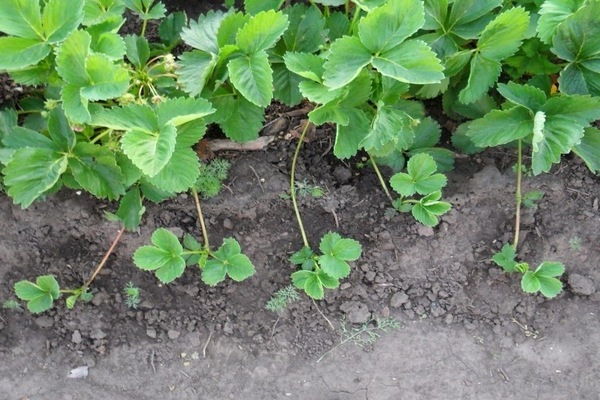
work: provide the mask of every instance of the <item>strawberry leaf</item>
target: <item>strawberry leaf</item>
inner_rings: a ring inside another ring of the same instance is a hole
[[[154,271],[158,279],[164,283],[169,283],[182,275],[185,269],[186,263],[182,256],[183,248],[175,235],[166,229],[160,227],[152,235],[151,240],[154,246],[143,246],[136,250],[133,256],[134,263],[139,268],[145,270]]]
[[[241,253],[240,245],[234,238],[226,238],[221,246],[213,255],[214,259],[209,259],[202,269],[202,280],[207,284],[213,286],[224,280],[226,275],[235,281],[239,282],[244,280],[253,275],[255,271],[254,267],[248,257]]]
[[[30,312],[35,313],[40,313],[49,309],[52,307],[54,301],[60,297],[60,291],[59,284],[53,276],[49,275],[39,276],[34,283],[27,281],[19,281],[14,286],[15,294],[19,299],[27,301],[27,306]]]

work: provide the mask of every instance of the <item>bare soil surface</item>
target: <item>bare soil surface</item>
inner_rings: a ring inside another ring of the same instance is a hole
[[[293,141],[278,140],[267,151],[225,155],[233,158],[231,177],[221,195],[204,203],[213,244],[228,236],[235,236],[258,269],[256,275],[243,283],[227,283],[211,288],[200,283],[198,271],[190,269],[175,284],[159,286],[152,275],[136,269],[131,260],[134,249],[146,243],[156,227],[167,227],[180,236],[187,232],[199,236],[193,200],[185,195],[149,209],[139,233],[127,233],[93,288],[95,299],[68,312],[63,305],[36,317],[20,310],[0,309],[0,399],[335,399],[599,399],[600,387],[598,294],[600,251],[598,236],[600,184],[577,160],[567,160],[551,174],[524,180],[526,189],[546,192],[537,209],[524,209],[521,257],[534,264],[543,260],[562,261],[567,267],[564,292],[553,300],[522,293],[517,276],[508,276],[490,262],[490,255],[513,235],[513,162],[510,153],[487,153],[471,159],[459,159],[444,193],[455,207],[435,230],[418,225],[409,215],[389,216],[387,203],[371,169],[357,169],[354,162],[344,164],[327,155],[328,135],[304,147],[298,177],[323,187],[325,198],[302,197],[302,212],[314,247],[322,234],[332,229],[362,242],[363,255],[341,288],[330,292],[317,306],[305,297],[279,316],[263,308],[274,291],[289,284],[289,255],[302,246],[289,200],[280,197],[287,189]],[[115,208],[81,194],[62,192],[23,211],[1,196],[0,245],[0,301],[15,299],[10,287],[19,279],[54,273],[64,287],[79,285],[87,277],[116,234],[118,226],[103,219],[103,211]],[[401,327],[383,334],[372,344],[360,347],[345,339],[339,328],[375,327],[372,318],[395,317]],[[124,305],[123,287],[131,281],[142,289],[142,303],[136,311]],[[81,366],[90,366],[88,378],[68,379],[69,370]],[[324,316],[336,327],[333,332]]]

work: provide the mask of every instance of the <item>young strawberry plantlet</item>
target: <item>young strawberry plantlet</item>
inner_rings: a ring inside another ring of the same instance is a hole
[[[216,178],[220,189],[221,181],[225,179],[229,165],[224,161],[214,160],[204,171],[209,171],[209,175],[200,175],[191,190],[194,200],[204,240],[203,246],[190,235],[185,235],[182,242],[171,232],[163,228],[156,230],[150,238],[154,246],[144,246],[135,251],[133,258],[135,265],[140,269],[154,271],[157,278],[164,283],[170,283],[183,274],[186,267],[196,265],[200,268],[202,281],[208,285],[214,286],[223,281],[227,276],[238,282],[245,280],[254,274],[255,269],[248,257],[242,253],[239,243],[233,238],[226,238],[218,250],[212,251],[210,246],[208,233],[201,207],[199,189],[205,197],[215,196],[218,192],[214,187]],[[207,181],[212,181],[208,186]]]
[[[390,178],[390,186],[401,196],[393,201],[393,205],[396,210],[400,212],[411,212],[415,219],[425,225],[432,227],[438,224],[438,217],[448,212],[451,208],[450,204],[440,200],[442,195],[441,189],[446,185],[447,179],[444,175],[436,172],[437,166],[433,158],[427,154],[423,153],[412,156],[407,164],[407,173],[398,173]],[[416,194],[423,196],[419,199],[410,198]]]
[[[546,297],[553,298],[561,292],[563,284],[558,278],[563,274],[565,269],[563,264],[559,262],[542,262],[533,272],[527,262],[516,262],[516,253],[515,246],[509,244],[505,244],[500,252],[495,254],[492,259],[495,263],[504,269],[507,273],[518,272],[522,274],[521,285],[522,290],[528,293],[535,293],[539,292]]]
[[[560,162],[561,155],[573,151],[580,155],[590,167],[599,165],[599,153],[590,151],[580,151],[588,135],[595,141],[599,131],[588,127],[592,122],[600,118],[600,99],[588,96],[560,94],[548,97],[548,93],[531,85],[520,85],[510,82],[506,84],[498,84],[498,92],[508,100],[505,109],[492,111],[483,117],[470,123],[467,134],[476,146],[482,147],[495,146],[517,142],[515,232],[512,250],[505,247],[502,257],[493,260],[510,259],[511,251],[516,254],[519,242],[521,206],[528,198],[522,194],[523,148],[524,142],[530,145],[531,153],[531,172],[536,175],[549,171],[553,164]],[[560,289],[555,293],[537,284],[534,278],[538,272],[545,277],[552,273],[551,277],[559,276],[564,269],[557,268],[557,263],[544,263],[534,272],[528,272],[527,264],[520,263],[518,268],[508,261],[502,267],[516,269],[525,274],[526,283],[522,285],[525,291],[540,291],[545,295],[553,293],[552,298]]]
[[[126,228],[122,227],[118,232],[113,242],[101,261],[96,268],[91,276],[81,287],[74,289],[60,289],[60,285],[53,275],[38,276],[35,282],[22,280],[14,284],[15,295],[20,299],[27,302],[27,308],[32,313],[40,313],[48,310],[53,307],[55,301],[59,299],[62,294],[67,294],[66,304],[68,309],[74,308],[77,300],[81,299],[85,301],[90,301],[93,296],[89,291],[89,287],[106,264],[110,255],[114,250]]]
[[[312,299],[321,300],[324,296],[324,289],[333,289],[339,287],[339,280],[348,276],[351,268],[348,262],[357,260],[361,256],[362,248],[358,241],[352,239],[342,238],[338,233],[330,232],[322,237],[319,247],[321,254],[317,254],[311,248],[304,227],[297,202],[297,197],[295,173],[299,152],[310,123],[307,123],[302,132],[292,160],[290,183],[290,194],[304,246],[301,250],[293,254],[290,259],[292,264],[300,266],[301,270],[293,273],[291,277],[294,286],[302,290]]]

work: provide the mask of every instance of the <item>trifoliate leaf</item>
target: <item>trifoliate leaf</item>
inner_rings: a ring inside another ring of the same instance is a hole
[[[287,16],[280,12],[271,10],[261,12],[255,15],[237,32],[236,39],[236,43],[241,50],[250,56],[271,48],[287,28],[289,23]]]
[[[202,270],[202,280],[207,284],[213,286],[224,280],[226,275],[235,281],[239,282],[244,280],[253,275],[255,271],[254,267],[248,257],[241,253],[240,245],[234,238],[225,238],[220,248],[213,253],[214,259],[209,259]]]
[[[353,239],[342,238],[340,235],[334,232],[326,233],[321,240],[319,248],[323,254],[330,255],[341,260],[354,261],[361,257],[362,248],[359,242]]]
[[[312,249],[307,247],[303,247],[302,249],[295,253],[290,257],[290,262],[295,265],[300,265],[302,269],[310,271],[314,270],[317,265],[315,259],[315,254]]]
[[[437,225],[439,221],[438,217],[448,212],[451,208],[451,204],[439,200],[441,197],[441,191],[436,191],[424,197],[416,204],[412,207],[411,212],[415,219],[425,225],[432,227]]]
[[[12,155],[10,161],[4,169],[4,185],[9,188],[7,192],[16,204],[20,204],[23,208],[27,207],[47,191],[54,187],[59,180],[60,176],[66,171],[68,163],[66,155],[50,149],[42,148],[22,148],[15,151]]]
[[[360,20],[358,27],[359,38],[362,43],[372,54],[376,54],[388,51],[398,46],[419,29],[424,23],[424,9],[422,1],[416,0],[388,0],[385,5],[375,8]]]
[[[83,25],[88,26],[99,24],[113,18],[120,18],[124,11],[125,7],[121,2],[113,0],[86,0],[84,8],[84,16]]]
[[[316,300],[323,299],[324,295],[323,285],[320,280],[317,272],[309,271],[295,271],[291,276],[293,285],[300,289],[305,291],[308,296]]]
[[[271,103],[273,95],[273,80],[272,71],[269,62],[267,53],[262,51],[250,55],[231,60],[228,64],[228,68],[231,81],[237,90],[248,100],[260,107],[265,107]]]
[[[564,264],[557,262],[544,262],[534,271],[527,271],[523,276],[521,284],[524,291],[530,293],[534,293],[539,291],[545,296],[549,298],[555,297],[562,289],[562,282],[556,278],[564,273]]]
[[[411,125],[412,118],[402,110],[392,106],[383,106],[378,108],[370,130],[368,134],[360,144],[367,152],[378,151],[391,144],[390,152],[395,149],[398,150],[405,150],[410,147],[414,139],[414,132]]]
[[[338,39],[331,45],[329,55],[324,65],[325,70],[323,74],[324,83],[328,86],[333,89],[339,88],[349,83],[358,76],[362,69],[372,61],[373,57],[370,52],[361,42],[357,37],[344,36]]]
[[[139,268],[145,270],[154,270],[158,279],[165,283],[169,283],[183,274],[186,264],[182,256],[183,248],[175,235],[166,229],[160,227],[152,235],[151,240],[154,246],[142,246],[134,253],[133,258],[135,265]]]
[[[123,137],[121,143],[122,150],[132,161],[140,169],[147,175],[151,177],[156,176],[165,166],[170,160],[175,149],[177,131],[175,127],[171,125],[166,125],[156,134],[151,134],[137,130],[129,130]]]
[[[51,308],[54,300],[58,299],[60,296],[60,288],[58,283],[54,277],[50,275],[46,275],[44,276],[39,276],[34,283],[27,281],[19,281],[14,286],[16,296],[22,300],[27,301],[27,306],[30,312],[35,313],[40,313]]]
[[[496,253],[492,258],[492,259],[497,265],[501,267],[507,272],[512,272],[517,271],[516,267],[517,263],[515,259],[516,257],[516,252],[514,247],[509,244],[505,244],[502,248],[500,252]]]
[[[439,190],[446,185],[447,181],[446,177],[442,174],[436,174],[437,166],[433,158],[429,154],[422,153],[414,155],[408,162],[407,167],[407,173],[400,173],[396,174],[390,178],[390,185],[394,190],[404,196],[410,196],[416,193],[426,195]]]

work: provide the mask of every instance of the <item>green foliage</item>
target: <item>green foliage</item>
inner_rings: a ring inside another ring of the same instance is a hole
[[[54,277],[50,275],[45,275],[43,276],[39,276],[34,283],[29,281],[19,281],[14,286],[15,293],[18,298],[27,302],[27,307],[30,312],[38,314],[51,308],[54,301],[60,297],[60,288],[58,283]]]
[[[123,290],[125,295],[125,303],[129,308],[136,309],[139,305],[141,301],[140,297],[141,289],[135,286],[132,282],[128,282]]]
[[[215,197],[220,191],[222,187],[222,182],[227,179],[230,163],[224,159],[216,159],[208,163],[200,163],[199,175],[196,181],[195,186],[196,190],[205,198]]]
[[[302,270],[292,273],[292,281],[294,286],[305,291],[311,298],[319,300],[324,297],[324,289],[333,289],[339,287],[339,279],[347,277],[350,272],[350,266],[347,262],[356,260],[361,257],[362,249],[360,243],[352,239],[343,238],[338,234],[334,232],[329,232],[322,237],[319,248],[321,255],[316,254],[310,249],[306,247],[295,253],[290,259],[293,264],[302,266]]]
[[[265,308],[269,311],[278,313],[284,311],[288,306],[290,304],[300,299],[299,294],[293,285],[289,285],[285,287],[276,291],[266,304]]]
[[[564,272],[564,264],[557,262],[542,262],[533,272],[527,263],[516,261],[516,252],[514,246],[506,243],[501,250],[492,257],[493,261],[507,272],[518,272],[522,274],[521,286],[522,290],[528,293],[535,293],[539,292],[547,298],[553,298],[561,292],[562,288],[562,282],[558,279]]]
[[[240,245],[234,238],[225,238],[220,248],[214,252],[202,246],[190,236],[185,238],[182,245],[177,237],[167,229],[159,228],[153,234],[151,238],[153,246],[143,246],[136,250],[133,257],[135,265],[142,270],[155,271],[156,276],[162,283],[170,283],[183,274],[187,266],[197,264],[202,271],[202,280],[207,284],[213,286],[224,280],[227,275],[235,281],[239,282],[254,274],[254,267],[248,257],[241,253]]]
[[[400,194],[400,198],[396,199],[393,204],[394,208],[398,211],[402,212],[406,212],[410,211],[415,219],[426,226],[434,226],[438,224],[438,217],[448,212],[451,208],[450,204],[440,200],[442,196],[441,190],[447,183],[447,178],[442,174],[436,172],[437,166],[432,156],[425,153],[420,153],[411,157],[407,165],[407,173],[398,173],[390,178],[390,184],[393,190]],[[416,194],[422,195],[421,199],[416,199],[408,198]]]
[[[505,97],[510,105],[508,109],[491,111],[482,118],[472,122],[469,126],[467,134],[476,146],[482,147],[497,146],[509,143],[521,139],[531,144],[532,170],[535,175],[549,171],[552,165],[559,162],[561,155],[571,152],[575,147],[581,143],[586,128],[594,121],[600,118],[600,98],[578,95],[559,95],[548,98],[542,90],[530,85],[519,85],[511,82],[498,85],[500,94]],[[585,152],[580,154],[588,164],[594,165],[598,161],[585,156],[595,156]]]

